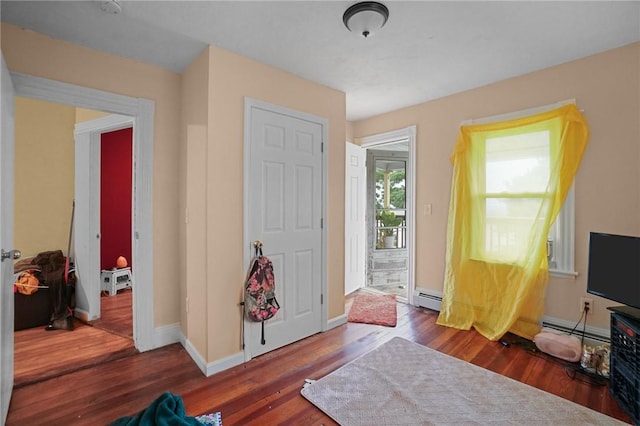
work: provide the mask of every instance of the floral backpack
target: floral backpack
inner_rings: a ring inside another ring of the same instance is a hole
[[[245,288],[244,302],[245,314],[249,320],[262,323],[262,328],[261,345],[266,343],[264,335],[264,321],[271,318],[276,315],[280,307],[275,295],[275,282],[272,262],[267,257],[262,254],[262,248],[261,244],[256,244],[256,255],[252,260],[247,277]]]

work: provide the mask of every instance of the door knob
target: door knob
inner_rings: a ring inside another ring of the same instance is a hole
[[[3,249],[1,249],[0,256],[0,261],[3,261],[7,259],[13,258],[13,260],[18,260],[21,256],[21,252],[18,250],[14,250],[6,251]]]

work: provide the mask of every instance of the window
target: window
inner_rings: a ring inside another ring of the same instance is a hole
[[[566,203],[564,217],[560,215],[588,142],[589,130],[585,119],[573,102],[534,113],[529,112],[515,117],[462,125],[451,157],[453,168],[447,237],[446,268],[443,298],[438,324],[467,329],[473,327],[489,339],[496,339],[508,331],[531,340],[539,331],[539,323],[544,311],[544,289],[547,284],[549,254],[554,268],[564,268],[564,252],[571,253],[562,239],[570,233],[564,220],[571,212]],[[555,231],[550,233],[555,219]]]
[[[533,226],[540,210],[549,208],[548,198],[554,196],[547,191],[554,157],[558,155],[559,149],[552,141],[559,139],[553,137],[554,128],[537,125],[525,126],[483,136],[482,143],[476,145],[484,152],[477,153],[484,156],[484,170],[480,171],[475,199],[477,215],[474,220],[483,223],[473,223],[485,232],[477,233],[477,241],[472,242],[472,257],[494,263],[517,263],[527,256],[531,235],[538,227]],[[547,241],[547,254],[550,272],[573,276],[573,190],[571,190],[561,211],[551,229]]]

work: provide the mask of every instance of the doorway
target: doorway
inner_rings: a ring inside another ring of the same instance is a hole
[[[90,290],[87,294],[86,304],[81,303],[76,310],[77,316],[86,321],[104,321],[101,305],[104,301],[102,288],[103,270],[109,270],[116,266],[117,256],[124,255],[130,269],[133,262],[131,250],[133,246],[132,225],[134,214],[132,207],[132,175],[133,171],[131,146],[133,142],[134,119],[130,116],[115,114],[109,114],[102,117],[75,124],[75,184],[78,216],[75,222],[81,231],[76,238],[84,249],[76,252],[77,262],[82,265],[84,274],[92,278]],[[111,174],[126,175],[126,182],[120,181],[122,175],[111,181]],[[103,164],[108,158],[115,159],[115,164]],[[105,216],[110,216],[110,223],[105,224]],[[108,301],[108,307],[112,305],[114,301]],[[117,220],[112,220],[111,216],[117,216]],[[119,188],[126,187],[124,192]]]
[[[133,268],[132,261],[132,187],[133,168],[132,159],[133,129],[134,121],[132,117],[114,114],[104,116],[77,124],[75,132],[76,164],[76,197],[88,216],[89,229],[96,229],[96,238],[86,238],[89,250],[78,255],[86,266],[85,272],[95,279],[90,283],[98,289],[93,293],[99,300],[91,300],[87,310],[76,313],[86,321],[90,321],[93,326],[124,337],[132,338],[132,279]],[[120,255],[125,264],[117,265]]]
[[[141,352],[154,349],[154,306],[147,301],[153,300],[153,252],[152,235],[153,151],[154,103],[149,100],[115,94],[17,73],[10,73],[15,87],[15,95],[112,113],[126,115],[134,119],[133,146],[133,178],[134,186],[133,191],[132,260],[136,266],[133,291],[133,338],[135,347]],[[80,206],[76,206],[75,235],[75,253],[88,252],[92,242],[96,240],[96,228],[90,228],[88,206],[82,214]],[[76,293],[76,305],[93,303],[99,304],[99,286],[81,286]],[[79,281],[82,280],[85,265],[77,264],[76,269]]]
[[[406,140],[367,150],[367,221],[368,227],[367,238],[367,289],[388,294],[395,294],[399,300],[407,300],[408,282],[407,214],[406,179],[407,164],[409,156]]]
[[[347,166],[346,192],[354,194],[365,193],[364,208],[360,215],[365,219],[363,226],[365,230],[359,238],[359,243],[366,253],[364,259],[351,255],[357,252],[348,248],[356,246],[352,240],[352,234],[346,235],[345,242],[345,270],[355,270],[360,267],[364,270],[364,274],[357,275],[345,275],[345,289],[353,290],[363,288],[369,291],[396,295],[400,301],[409,302],[413,300],[415,265],[414,257],[415,243],[415,125],[405,128],[362,138],[360,140],[361,157],[366,157],[366,165],[362,162],[362,173],[366,173],[366,179],[362,179],[358,189],[352,188],[359,180],[353,178],[358,173],[353,166],[353,159],[358,157],[351,146]],[[358,203],[345,203],[345,218],[354,215],[353,207]],[[358,282],[352,281],[355,276]]]
[[[13,246],[13,174],[13,96],[37,99],[85,108],[129,115],[135,119],[134,136],[134,219],[133,230],[135,235],[132,256],[136,262],[136,282],[134,302],[134,345],[140,352],[154,349],[154,306],[147,301],[153,300],[153,258],[152,229],[153,155],[154,102],[146,99],[129,97],[18,73],[9,73],[1,54],[2,68],[2,151],[2,188],[6,189],[0,197],[0,217],[3,222],[2,230],[3,245],[14,255],[18,253]],[[2,418],[6,417],[13,381],[13,347],[14,335],[9,318],[13,313],[13,299],[9,293],[11,288],[6,285],[0,305],[0,328],[2,345],[0,365],[0,376],[2,384],[2,396],[0,403]],[[5,285],[11,282],[11,275],[9,268],[0,267]],[[85,249],[76,240],[75,248],[79,251]]]
[[[131,127],[125,128],[128,133],[125,140],[98,139],[98,161],[94,162],[82,155],[84,149],[76,149],[74,139],[74,126],[80,123],[85,127],[91,118],[105,114],[98,111],[82,109],[67,105],[22,97],[15,97],[15,120],[16,172],[14,176],[16,219],[14,223],[15,244],[22,248],[24,262],[41,252],[61,249],[70,259],[73,272],[76,264],[82,271],[82,277],[74,285],[79,293],[87,294],[86,287],[96,286],[96,293],[100,298],[98,320],[85,323],[74,319],[72,329],[44,331],[51,316],[47,309],[51,289],[40,289],[30,296],[16,295],[15,306],[16,319],[14,336],[14,387],[44,380],[91,365],[99,360],[111,359],[115,356],[134,353],[131,290],[108,298],[100,296],[101,276],[99,268],[94,274],[89,275],[84,251],[80,250],[80,263],[72,241],[74,216],[72,204],[75,199],[82,208],[92,199],[98,200],[97,210],[103,210],[99,217],[113,218],[119,212],[112,210],[106,191],[98,186],[98,194],[84,193],[84,185],[76,183],[83,173],[76,174],[76,170],[86,168],[97,172],[99,182],[108,183],[121,197],[117,200],[127,209],[119,216],[125,216],[125,231],[118,242],[119,246],[130,250],[124,253],[130,258],[131,236],[131,196],[123,196],[132,191],[131,174]],[[82,341],[83,352],[71,355],[65,348],[76,346],[78,341]],[[70,304],[76,316],[86,320],[87,311]],[[106,172],[113,172],[127,179],[110,183]],[[117,164],[107,162],[114,148],[118,149]],[[118,234],[119,230],[103,230],[100,234]],[[47,356],[47,363],[33,363]],[[130,127],[133,119],[127,116]],[[118,142],[125,143],[124,147],[118,146]],[[33,224],[46,224],[40,228]],[[109,136],[115,132],[103,133]]]

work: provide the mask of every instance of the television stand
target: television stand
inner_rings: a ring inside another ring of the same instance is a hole
[[[628,310],[622,309],[627,313],[613,311],[611,315],[610,389],[610,393],[619,404],[629,415],[635,424],[640,424],[640,322],[628,316]]]
[[[640,309],[629,306],[622,305],[618,306],[608,307],[607,309],[613,312],[629,318],[635,321],[640,322]]]

